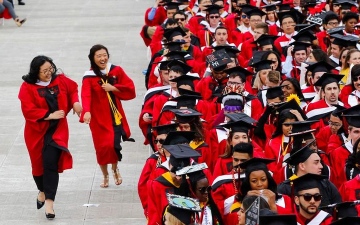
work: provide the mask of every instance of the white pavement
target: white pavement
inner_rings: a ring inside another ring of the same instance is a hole
[[[138,125],[138,117],[144,92],[144,77],[141,72],[147,67],[146,49],[139,35],[146,8],[153,4],[153,0],[25,0],[26,6],[17,6],[17,0],[14,0],[16,13],[21,17],[27,17],[28,21],[19,29],[12,20],[6,20],[4,26],[0,25],[0,192],[0,224],[84,224],[88,225],[103,224],[146,224],[137,192],[137,181],[144,162],[148,155],[148,148],[143,145],[143,138]],[[88,125],[78,123],[78,117],[69,113],[70,139],[69,148],[73,155],[74,167],[60,175],[60,182],[55,207],[56,219],[50,222],[45,218],[44,209],[36,210],[36,202],[37,190],[31,174],[30,163],[23,137],[24,120],[20,108],[20,103],[17,97],[22,75],[28,72],[30,62],[36,55],[43,54],[51,57],[57,66],[81,86],[82,75],[89,67],[88,53],[91,46],[98,43],[104,44],[109,49],[111,62],[122,66],[127,73],[135,81],[137,96],[135,100],[124,103],[125,112],[131,124],[132,137],[136,139],[136,143],[123,143],[123,160],[119,167],[124,180],[122,185],[116,186],[110,176],[110,188],[101,189],[102,176],[97,164]],[[97,206],[87,207],[83,204],[100,204]]]

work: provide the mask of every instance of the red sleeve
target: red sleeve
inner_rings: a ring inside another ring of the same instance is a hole
[[[145,217],[147,215],[146,210],[147,212],[147,205],[148,207],[147,198],[148,194],[147,187],[147,183],[149,179],[151,173],[154,169],[156,165],[157,162],[158,161],[152,158],[149,158],[146,162],[140,175],[138,182],[138,191],[139,197],[143,207],[145,213]]]
[[[327,126],[320,130],[316,136],[316,141],[318,149],[322,150],[323,151],[327,154],[328,154],[328,148],[329,140],[331,135],[331,131],[329,127],[330,126]]]
[[[147,199],[148,207],[147,205],[148,217],[148,225],[156,225],[161,224],[161,216],[162,212],[161,207],[160,200],[158,196],[159,192],[163,191],[161,189],[157,190],[156,186],[158,186],[156,181],[148,181],[148,195]],[[164,193],[160,193],[162,194],[164,194]]]
[[[282,53],[282,47],[281,47],[279,38],[282,38],[281,37],[277,38],[274,42],[274,46],[278,51],[281,55]]]
[[[327,143],[328,143],[328,146],[327,151],[329,155],[336,149],[342,145],[343,144],[340,138],[337,134],[331,134],[331,135]]]
[[[120,91],[114,91],[113,94],[120,100],[130,100],[135,98],[136,96],[135,90],[135,86],[133,82],[124,71],[121,67],[117,66],[112,70],[116,70],[114,72],[117,78],[117,82],[114,86]],[[110,71],[109,75],[113,75],[112,71]]]

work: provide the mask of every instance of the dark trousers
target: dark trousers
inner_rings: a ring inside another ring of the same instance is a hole
[[[43,167],[44,171],[42,176],[33,176],[34,179],[38,190],[45,193],[45,198],[48,199],[55,200],[55,198],[58,186],[59,179],[58,168],[58,164],[61,153],[62,150],[59,149],[55,147],[49,145],[44,149],[43,154]]]

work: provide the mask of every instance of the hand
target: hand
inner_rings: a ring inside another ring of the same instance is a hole
[[[287,56],[292,56],[293,48],[294,50],[294,45],[292,45],[288,47],[287,52]]]
[[[81,110],[82,112],[82,107],[80,103],[79,102],[75,102],[73,105],[73,114],[75,114],[76,113],[80,118]]]
[[[47,119],[50,120],[60,119],[65,117],[65,113],[64,110],[58,110],[56,111],[52,113],[51,112]]]
[[[89,124],[91,119],[91,113],[90,112],[86,112],[84,115],[83,119],[84,121],[84,123]]]
[[[154,6],[154,8],[157,8],[159,4],[162,0],[156,0]]]
[[[4,3],[3,2],[3,0],[0,0],[0,4]]]
[[[304,121],[304,120],[301,115],[299,111],[297,110],[291,109],[290,112],[291,113],[296,116],[296,117],[298,120],[299,121]]]
[[[268,189],[264,189],[262,190],[251,190],[246,194],[251,195],[258,196],[262,197],[267,201],[269,205],[271,210],[276,212],[277,211],[276,202],[276,197],[275,193]]]
[[[169,54],[169,49],[164,49],[163,54],[164,57],[168,52]]]
[[[151,118],[150,114],[146,113],[143,115],[143,119],[146,123],[150,123],[152,120],[152,116]]]
[[[102,84],[102,88],[107,92],[111,91],[115,91],[118,89],[112,85],[108,83],[104,83],[106,84]]]

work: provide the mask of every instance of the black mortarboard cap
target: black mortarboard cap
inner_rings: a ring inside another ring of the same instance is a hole
[[[235,74],[239,75],[241,77],[242,81],[246,81],[246,77],[252,75],[253,75],[253,73],[247,70],[240,66],[235,66],[237,67],[234,67],[224,70],[228,75]]]
[[[245,5],[241,5],[242,11],[242,12],[246,14],[248,12],[256,8],[255,6],[247,4],[243,4]]]
[[[190,143],[195,137],[195,132],[189,131],[170,131],[172,132],[168,132],[168,134],[165,140],[164,141],[163,145],[169,145],[186,144]]]
[[[239,120],[237,120],[233,122],[232,121],[222,125],[221,126],[229,129],[230,132],[239,132],[248,133],[250,129],[255,128],[256,126],[252,124],[254,123],[249,123],[249,121]],[[226,115],[229,117],[230,114]]]
[[[346,224],[351,225],[349,224],[354,225],[360,225],[360,217],[359,217],[355,216],[357,217],[348,217],[341,219],[337,221],[332,222],[330,225],[342,225]]]
[[[317,129],[311,129],[311,125],[316,122],[318,122],[318,120],[307,120],[303,121],[298,121],[285,123],[283,124],[288,124],[292,125],[292,129],[290,135],[291,136],[301,135],[302,134],[314,132]]]
[[[177,40],[179,41],[171,41],[163,44],[167,47],[167,49],[170,51],[181,51],[181,45],[185,44],[186,42],[182,40]]]
[[[169,205],[167,209],[167,213],[169,213],[178,219],[184,224],[191,224],[192,220],[194,220],[195,216],[194,217],[195,212],[197,212],[201,211],[201,209],[198,200],[192,198],[176,195],[171,194],[167,194],[167,198],[169,203]]]
[[[326,206],[320,207],[321,210],[332,209],[334,212],[333,220],[338,220],[347,217],[356,217],[358,213],[357,212],[355,205],[353,201],[349,201],[345,202],[337,203]],[[353,225],[352,221],[351,223],[347,223]],[[345,222],[344,224],[346,224]]]
[[[168,41],[172,41],[172,38],[175,36],[181,35],[182,36],[186,36],[186,34],[180,26],[177,27],[168,29],[167,28],[164,32],[164,36]]]
[[[196,100],[203,98],[201,97],[203,96],[195,95],[181,95],[175,98],[171,99],[171,101],[176,101],[177,103],[177,108],[181,108],[183,107],[190,108],[194,108],[196,105]]]
[[[343,106],[339,105],[331,105],[336,107],[336,108],[332,113],[331,111],[331,115],[335,116],[336,117],[342,118],[342,114],[344,110],[345,110],[347,109]]]
[[[204,11],[208,12],[208,14],[220,14],[220,11],[223,7],[216,4],[214,4],[206,6],[206,9]]]
[[[294,45],[293,53],[294,52],[304,50],[306,51],[308,49],[306,48],[312,45],[310,43],[302,42],[301,42],[296,41],[289,44],[290,45]]]
[[[265,9],[266,12],[276,11],[276,6],[278,5],[273,4],[269,4],[264,6],[261,8]]]
[[[259,46],[271,45],[269,44],[273,45],[276,38],[277,40],[278,36],[263,34],[255,41]]]
[[[240,168],[245,169],[247,175],[254,171],[261,170],[268,171],[267,164],[271,163],[275,161],[275,159],[261,158],[252,158],[240,164]]]
[[[251,65],[256,63],[262,60],[263,57],[267,51],[255,51],[254,50],[253,55],[249,62],[249,66],[251,66]]]
[[[303,119],[307,119],[306,115],[299,105],[295,99],[293,99],[289,101],[284,103],[284,104],[281,105],[275,110],[279,112],[279,115],[283,110],[288,109],[293,109],[298,111],[301,115]]]
[[[267,90],[266,94],[266,98],[269,99],[275,99],[275,98],[283,96],[284,94],[282,90],[282,86],[277,86],[275,87],[268,88],[266,89],[261,90],[263,91]]]
[[[298,10],[292,9],[288,10],[290,11],[286,11],[277,13],[280,23],[281,24],[282,24],[282,20],[286,17],[284,16],[291,16],[293,19],[295,23],[296,24],[300,24],[304,21],[305,17],[305,16],[301,14]]]
[[[339,34],[343,35],[344,33],[345,26],[339,26],[337,27],[336,27],[332,29],[327,30],[327,33],[331,36],[335,34]]]
[[[329,84],[334,82],[338,84],[344,76],[344,75],[339,74],[325,73],[314,83],[314,86],[319,86],[324,87]]]
[[[225,50],[226,49],[223,49],[216,51],[206,57],[207,64],[208,62],[214,71],[223,71],[226,67],[228,63],[232,62],[232,59],[231,61],[230,57]]]
[[[177,123],[170,123],[172,124],[167,124],[153,127],[154,130],[156,131],[157,135],[166,134],[167,134],[172,131],[176,131],[177,128],[179,124]]]
[[[188,53],[184,51],[171,51],[164,55],[165,56],[166,56],[168,60],[179,60],[185,62],[185,58],[184,58]]]
[[[179,6],[183,3],[170,1],[165,3],[167,11],[168,10],[174,9],[179,10]]]
[[[183,61],[176,60],[172,60],[172,61],[168,63],[168,66],[169,70],[173,69],[175,68],[181,72],[182,72],[183,75],[182,76],[172,79],[172,81],[176,82],[175,79],[181,79],[183,78],[179,78],[185,75],[186,74],[191,71],[192,67],[187,65],[188,64],[181,62]]]
[[[297,42],[313,43],[311,42],[317,39],[315,38],[317,37],[315,37],[313,32],[309,30],[305,30],[303,29],[307,29],[305,28],[301,29],[305,31],[299,31],[294,37],[293,35],[293,39]]]
[[[356,105],[343,111],[343,115],[346,119],[349,125],[352,126],[359,128],[360,128],[360,104]]]
[[[337,34],[337,33],[330,36],[334,38],[335,38],[332,43],[343,47],[356,46],[356,45],[359,41],[359,38],[355,37],[351,35],[347,35]]]
[[[290,165],[294,166],[298,165],[298,164],[306,161],[312,154],[317,153],[309,147],[313,142],[311,142],[299,149],[293,149],[290,154],[290,155],[284,162],[288,163]]]
[[[192,121],[202,115],[202,114],[197,111],[193,109],[171,109],[172,112],[175,113],[176,117],[176,121],[180,123],[188,123]]]
[[[251,10],[246,12],[245,14],[249,17],[254,16],[252,15],[257,15],[262,17],[263,16],[266,14],[261,10],[259,8],[255,8]]]
[[[347,1],[343,0],[337,0],[339,1],[335,1],[340,4],[341,9],[349,10],[354,6],[356,6],[356,3],[354,1],[350,0],[351,1],[345,0]]]
[[[246,114],[242,112],[238,113],[225,113],[225,117],[226,115],[231,121],[232,122],[239,121],[241,120],[249,124],[253,124],[257,123],[257,121],[250,117]]]
[[[251,67],[255,68],[256,72],[258,72],[265,69],[269,69],[273,68],[271,66],[271,64],[275,63],[273,61],[269,60],[261,60],[261,61],[254,63],[250,65]]]
[[[230,45],[218,45],[212,48],[216,50],[214,51],[222,50],[220,49],[225,49],[226,53],[232,58],[236,58],[236,54],[240,53],[240,50],[234,46]]]
[[[185,159],[197,157],[200,157],[201,155],[187,144],[179,144],[175,145],[163,145],[162,147],[166,149],[175,159]],[[188,166],[187,164],[186,166]]]
[[[181,76],[180,76],[170,80],[171,82],[175,82],[177,83],[177,87],[180,87],[182,85],[190,85],[192,88],[194,84],[193,83],[194,80],[198,80],[200,78],[198,77],[187,75],[183,75]]]
[[[160,70],[168,70],[168,64],[172,61],[167,60],[165,61],[163,61],[159,62],[160,66],[159,67]]]
[[[274,215],[270,216],[260,216],[259,219],[259,225],[297,225],[296,215]]]
[[[276,5],[279,7],[278,10],[279,12],[290,11],[291,9],[290,3],[281,3]]]
[[[308,173],[302,176],[295,178],[297,179],[292,180],[296,195],[299,191],[306,190],[315,188],[319,188],[319,181],[325,178],[325,177],[320,175]]]
[[[199,92],[191,91],[186,89],[180,88],[178,88],[178,91],[180,95],[190,95],[197,96],[201,97],[201,94]]]
[[[320,61],[318,62],[317,62],[308,66],[306,69],[308,70],[306,71],[311,71],[312,73],[313,74],[317,72],[324,72],[328,73],[329,72],[333,69],[336,68],[332,65],[331,65],[328,63],[324,61]]]

